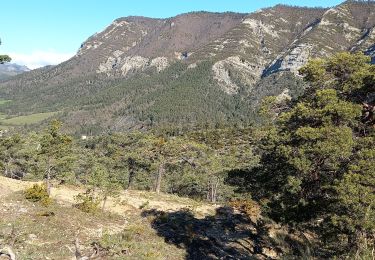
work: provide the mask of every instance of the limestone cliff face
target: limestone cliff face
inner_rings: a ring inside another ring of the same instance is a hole
[[[256,63],[251,63],[243,59],[238,56],[233,56],[220,61],[215,63],[212,68],[215,80],[217,80],[219,85],[223,91],[230,95],[237,94],[242,85],[252,86],[258,81],[262,73],[263,66]],[[239,82],[234,80],[233,71],[237,71],[237,79]]]
[[[55,69],[58,73],[53,70],[41,78],[56,82],[56,78],[73,78],[92,73],[105,75],[109,77],[128,77],[137,72],[153,68],[159,73],[178,60],[193,65],[206,60],[214,61],[212,77],[217,80],[219,87],[229,94],[236,94],[241,85],[251,87],[262,77],[282,71],[290,71],[295,74],[312,57],[323,57],[339,51],[364,51],[371,55],[374,55],[375,31],[375,4],[349,1],[330,9],[314,8],[302,8],[279,5],[272,8],[263,9],[251,14],[219,13],[198,12],[185,14],[166,19],[155,19],[143,17],[129,17],[117,19],[102,31],[93,35],[82,44],[75,57]],[[244,78],[231,79],[232,74],[242,74]],[[24,80],[21,84],[28,84]]]
[[[253,64],[256,68],[248,76],[246,66],[231,68],[241,71],[244,76],[253,79],[253,84],[259,79],[275,73],[289,71],[298,76],[298,70],[312,58],[319,57],[325,57],[341,51],[362,51],[371,56],[375,56],[375,3],[368,3],[349,1],[333,8],[327,9],[315,9],[314,11],[306,9],[295,9],[285,6],[278,6],[274,8],[261,10],[246,17],[241,24],[231,31],[229,39],[218,41],[211,56],[219,57],[223,54],[235,52],[241,59]],[[214,66],[215,76],[219,85],[229,94],[235,94],[239,88],[233,82],[229,74],[229,70],[222,65],[228,63],[227,58],[218,61]],[[232,35],[235,30],[246,32],[241,37]]]
[[[215,13],[198,12],[196,13],[190,13],[167,19],[154,19],[142,17],[129,17],[117,19],[103,31],[94,35],[84,42],[78,52],[76,56],[90,60],[95,60],[99,61],[93,65],[97,66],[96,73],[106,73],[108,76],[120,74],[125,76],[132,72],[150,67],[155,67],[159,72],[166,68],[171,61],[185,59],[189,55],[191,51],[206,44],[225,33],[240,23],[245,15],[240,14],[228,13],[221,14]]]
[[[215,109],[218,113],[232,106],[220,107],[220,101],[233,99],[249,102],[251,106],[257,106],[262,98],[268,94],[285,96],[296,92],[299,85],[292,89],[283,85],[287,76],[290,83],[301,68],[313,57],[325,57],[341,51],[362,51],[375,58],[375,2],[348,1],[331,8],[304,8],[279,5],[249,14],[194,12],[164,19],[155,19],[143,17],[127,17],[117,19],[106,28],[87,39],[80,47],[76,55],[71,59],[57,66],[43,68],[22,74],[0,84],[0,95],[6,96],[13,100],[14,107],[21,107],[24,102],[35,108],[44,102],[35,99],[42,93],[47,93],[44,98],[52,104],[62,104],[59,109],[71,106],[76,109],[72,98],[87,99],[81,106],[101,104],[105,113],[116,115],[123,113],[123,118],[133,118],[129,111],[133,111],[133,100],[139,100],[140,114],[145,117],[155,102],[172,104],[179,107],[172,111],[182,111],[181,107],[187,103],[175,102],[175,97],[189,99],[195,92],[188,92],[188,88],[197,83],[191,74],[199,78],[199,82],[207,81],[196,90],[206,96],[212,92],[212,87],[222,95],[216,108],[207,108],[204,100],[193,108]],[[147,101],[129,95],[133,90],[128,84],[143,75],[144,82],[151,82],[152,86],[141,84],[134,86],[134,92],[139,88],[145,87],[144,93],[152,95]],[[119,83],[130,88],[126,91],[119,91],[114,104],[107,104],[105,98],[110,96],[105,90]],[[162,89],[171,81],[176,82],[168,89]],[[167,80],[158,77],[168,72]],[[160,111],[167,108],[160,105],[155,110]],[[174,95],[168,101],[163,95]],[[97,93],[103,93],[102,99],[96,97]],[[202,112],[194,111],[194,117]],[[154,80],[160,80],[154,86]],[[183,74],[189,74],[184,79]]]

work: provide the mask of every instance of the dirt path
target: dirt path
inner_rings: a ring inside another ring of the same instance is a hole
[[[203,216],[214,214],[218,205],[213,205],[199,202],[186,198],[182,198],[177,196],[165,194],[158,194],[151,192],[129,190],[122,192],[118,198],[109,200],[107,204],[107,209],[117,214],[121,214],[141,208],[148,209],[155,209],[160,211],[171,212],[177,211],[184,208],[188,208],[194,211],[198,217],[205,217]],[[80,193],[84,192],[84,189],[80,188],[58,185],[60,186],[53,187],[51,191],[51,196],[60,204],[71,205],[75,202],[74,197]],[[37,182],[20,181],[0,176],[0,197],[5,196],[11,193],[23,190]]]

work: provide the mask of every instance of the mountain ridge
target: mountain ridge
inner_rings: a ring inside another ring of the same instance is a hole
[[[0,80],[4,80],[10,77],[26,72],[30,71],[30,70],[27,66],[15,64],[16,63],[6,63],[4,64],[0,64]]]
[[[41,69],[24,74],[0,84],[0,98],[14,100],[0,108],[6,114],[26,113],[32,111],[44,112],[54,110],[67,111],[62,118],[72,125],[80,124],[79,129],[99,125],[98,129],[125,130],[134,127],[158,124],[184,124],[191,125],[209,120],[213,123],[234,123],[247,124],[255,120],[257,107],[264,96],[289,93],[291,97],[301,94],[304,87],[297,76],[298,70],[311,58],[326,57],[340,51],[362,51],[375,56],[375,3],[347,1],[332,8],[310,8],[279,5],[248,14],[226,13],[193,12],[169,18],[125,17],[117,19],[102,31],[93,35],[86,40],[73,58],[55,67]],[[106,118],[97,115],[104,113]],[[34,96],[41,96],[37,101]],[[203,94],[210,100],[202,98]],[[169,102],[176,99],[180,102]],[[77,118],[84,119],[81,123]]]

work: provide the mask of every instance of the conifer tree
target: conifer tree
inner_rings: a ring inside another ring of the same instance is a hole
[[[7,55],[0,55],[0,64],[4,64],[4,63],[12,61],[11,60],[11,58]],[[1,38],[0,40],[0,46],[1,44]]]
[[[40,145],[39,154],[41,161],[41,166],[44,170],[45,180],[48,194],[50,195],[51,189],[51,179],[59,178],[63,178],[65,174],[69,173],[71,171],[72,163],[71,153],[72,149],[72,138],[65,134],[61,133],[60,129],[62,124],[59,120],[53,120],[45,131],[41,137],[40,141]]]
[[[264,141],[266,150],[262,159],[263,180],[269,180],[264,186],[273,191],[268,193],[271,200],[270,207],[273,215],[289,223],[304,223],[308,220],[311,224],[323,218],[322,233],[336,238],[338,234],[348,237],[346,249],[359,248],[362,242],[371,240],[375,229],[375,189],[374,177],[375,131],[373,122],[364,119],[363,107],[374,105],[375,66],[370,63],[370,58],[360,53],[339,53],[326,60],[313,60],[299,71],[310,85],[306,92],[290,109],[279,114],[273,129]],[[346,245],[340,241],[340,246]]]

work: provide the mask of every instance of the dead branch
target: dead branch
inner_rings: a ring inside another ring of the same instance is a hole
[[[11,260],[16,260],[16,256],[14,252],[10,246],[5,246],[4,248],[0,250],[0,256],[4,256],[9,258]]]

